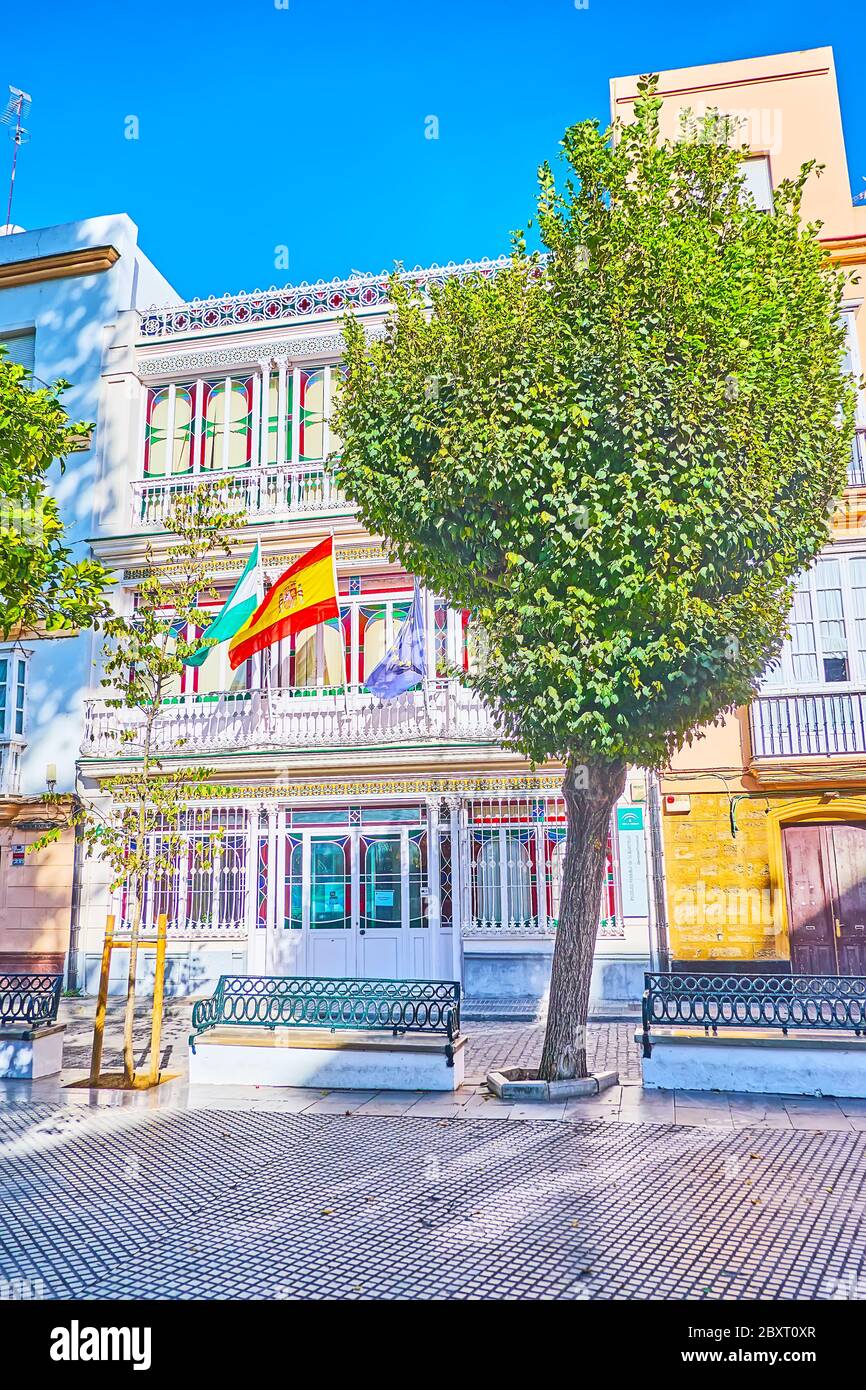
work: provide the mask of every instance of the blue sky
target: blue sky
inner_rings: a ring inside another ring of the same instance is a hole
[[[607,120],[609,76],[832,44],[835,50],[852,185],[866,188],[866,103],[863,96],[863,16],[861,0],[840,0],[831,13],[805,0],[730,0],[711,7],[685,0],[593,0],[581,11],[568,0],[250,0],[85,2],[44,0],[7,14],[0,79],[32,93],[31,143],[21,152],[13,219],[28,228],[124,210],[139,224],[141,245],[185,298],[347,274],[351,271],[495,255],[507,249],[509,231],[532,215],[536,165],[554,155],[564,127],[586,116]],[[0,143],[3,221],[11,147]],[[439,139],[425,139],[425,117],[438,117]],[[128,116],[137,117],[139,139],[125,139]],[[278,247],[287,247],[288,269],[275,266]]]

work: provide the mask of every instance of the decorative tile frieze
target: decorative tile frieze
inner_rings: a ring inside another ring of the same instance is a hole
[[[531,792],[556,796],[561,790],[562,772],[530,775],[486,775],[472,776],[443,774],[427,778],[381,780],[363,779],[338,782],[317,782],[265,785],[232,785],[208,783],[190,785],[187,792],[190,803],[197,801],[213,802],[231,800],[242,802],[266,802],[292,800],[349,799],[372,797],[393,799],[405,797],[504,792]],[[122,797],[122,788],[117,788],[117,795]]]
[[[363,546],[359,545],[344,547],[337,545],[335,549],[336,563],[340,565],[353,561],[383,560],[390,561],[392,557],[381,545]],[[249,556],[245,554],[237,557],[215,558],[209,563],[213,574],[240,574]],[[263,563],[270,569],[280,570],[289,566],[304,552],[300,550],[263,556]],[[134,581],[146,578],[153,571],[146,567],[137,567],[123,570],[124,581]],[[159,563],[160,575],[184,574],[181,566]]]
[[[345,346],[342,332],[335,332],[327,334],[300,336],[282,340],[256,340],[239,338],[229,342],[176,353],[140,357],[139,374],[142,378],[157,377],[174,377],[215,370],[227,371],[237,367],[252,367],[263,361],[271,363],[281,360],[296,361],[319,357],[341,358]]]
[[[146,310],[140,314],[140,331],[143,341],[193,333],[210,333],[232,328],[246,328],[258,324],[278,324],[292,319],[326,315],[336,317],[352,309],[366,310],[387,307],[390,301],[390,275],[383,273],[362,273],[346,278],[297,285],[194,300],[182,304]],[[439,265],[401,272],[401,279],[425,294],[431,286],[441,286],[446,280],[480,274],[485,278],[492,277],[509,263],[508,257]]]

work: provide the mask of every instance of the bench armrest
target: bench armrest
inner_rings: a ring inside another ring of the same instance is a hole
[[[215,1026],[219,1021],[221,1013],[221,998],[218,994],[209,998],[196,1001],[193,1006],[192,1019],[193,1032],[189,1036],[189,1045],[194,1054],[195,1048],[195,1040],[202,1033]]]

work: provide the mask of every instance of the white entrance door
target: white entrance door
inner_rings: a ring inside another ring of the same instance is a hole
[[[268,959],[269,973],[344,978],[429,978],[433,972],[429,943],[430,937],[426,907],[426,830],[385,825],[367,828],[336,826],[332,829],[305,829],[287,834],[282,826],[275,860],[276,883],[268,898],[274,897]]]
[[[352,853],[354,837],[348,832],[331,834],[304,832],[304,890],[303,897],[304,930],[307,942],[307,975],[350,978],[355,976],[355,933],[354,929]]]
[[[402,828],[377,832],[363,831],[358,838],[357,949],[357,970],[361,978],[425,978],[430,974],[429,937],[424,896],[424,868],[422,858],[422,832]]]

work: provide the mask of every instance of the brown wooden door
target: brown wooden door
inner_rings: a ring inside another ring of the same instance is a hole
[[[792,970],[794,974],[837,974],[837,969],[829,849],[824,826],[809,825],[783,827],[783,844],[786,875],[791,946]]]
[[[832,866],[834,911],[838,973],[845,975],[866,974],[866,824],[844,823],[827,827],[829,840],[832,846]]]
[[[793,972],[805,974],[866,974],[866,824],[851,823],[783,827],[783,839]]]

